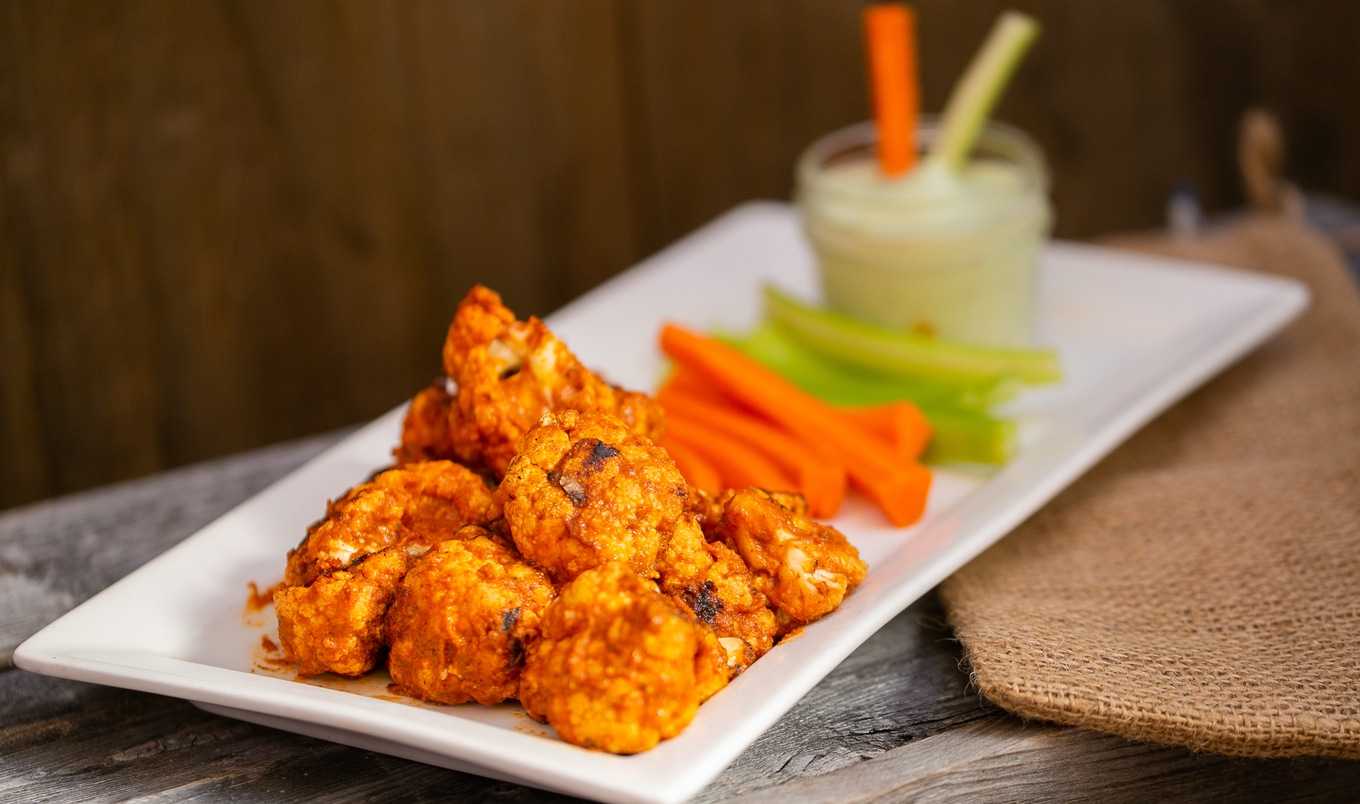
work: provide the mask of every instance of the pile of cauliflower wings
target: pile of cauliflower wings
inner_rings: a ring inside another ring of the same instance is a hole
[[[458,308],[443,349],[444,376],[414,397],[392,465],[335,499],[287,558],[284,583],[274,594],[281,648],[303,675],[361,676],[384,663],[398,693],[441,704],[520,702],[526,712],[575,745],[624,755],[644,751],[684,730],[702,704],[794,630],[831,612],[863,578],[867,567],[841,533],[809,518],[800,497],[774,489],[733,489],[713,496],[688,485],[658,441],[665,426],[663,409],[647,394],[615,388],[590,371],[535,317],[520,322],[494,291],[474,287]]]

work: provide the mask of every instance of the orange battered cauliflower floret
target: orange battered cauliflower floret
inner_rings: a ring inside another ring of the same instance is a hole
[[[556,583],[565,583],[587,569],[612,561],[622,561],[643,577],[656,577],[656,557],[684,513],[687,485],[667,453],[645,437],[633,433],[623,422],[607,414],[566,411],[556,416],[548,415],[523,438],[522,451],[515,457],[493,497],[518,550],[528,559],[547,570]]]
[[[410,531],[406,537],[406,544],[428,546],[443,540],[466,525],[488,523],[493,500],[491,487],[483,477],[464,466],[445,460],[409,464],[379,473],[372,481],[374,485],[405,490],[413,496],[403,511],[403,522]]]
[[[618,416],[633,432],[657,438],[665,422],[662,407],[646,395],[611,386],[585,367],[537,317],[519,322],[493,290],[476,285],[461,302],[449,329],[443,349],[443,367],[456,389],[447,402],[446,450],[429,442],[440,435],[432,417],[445,402],[437,385],[418,396],[407,419],[397,456],[448,456],[475,468],[488,468],[497,479],[504,474],[522,436],[545,414],[570,410],[606,412]]]
[[[540,637],[529,646],[519,697],[528,715],[553,726],[562,739],[572,744],[625,755],[646,750],[686,728],[700,704],[727,683],[722,653],[712,632],[623,563],[612,562],[585,572],[564,587],[544,615]]]
[[[281,648],[286,658],[299,665],[299,672],[305,676],[331,672],[347,676],[362,676],[376,665],[386,638],[384,619],[395,595],[397,586],[406,570],[407,555],[399,549],[386,549],[366,556],[347,569],[321,575],[308,586],[294,586],[278,590],[274,596]]]
[[[780,610],[796,622],[808,623],[836,609],[848,593],[864,579],[867,567],[854,546],[839,532],[784,506],[769,494],[756,488],[729,492],[725,496],[723,515],[715,530],[716,534],[739,553],[756,576],[757,584]]]
[[[689,514],[674,530],[657,563],[660,589],[692,612],[697,620],[712,627],[726,653],[729,671],[735,676],[773,647],[780,626],[766,596],[758,589],[756,579],[738,554],[721,542],[706,542],[696,519]]]
[[[462,526],[487,522],[492,496],[484,478],[465,467],[448,461],[434,461],[382,472],[371,481],[358,485],[328,506],[325,518],[311,526],[299,546],[289,553],[284,582],[290,586],[305,586],[321,575],[340,570],[369,554],[390,547],[401,547],[412,553],[421,552],[436,542],[453,537]]]
[[[299,546],[289,552],[285,574],[285,583],[289,586],[306,586],[322,575],[344,569],[363,557],[400,543],[407,532],[401,516],[410,499],[410,494],[402,490],[364,484],[351,490],[340,499],[328,504],[326,517],[311,526]]]
[[[471,700],[489,706],[517,696],[525,645],[537,637],[542,613],[556,594],[547,577],[479,528],[468,528],[477,535],[443,542],[412,562],[388,614],[390,649],[388,668],[398,689],[414,697],[450,705]]]
[[[395,462],[398,466],[425,461],[452,459],[453,455],[448,432],[449,422],[449,411],[452,403],[454,390],[447,378],[440,377],[413,397],[404,417],[401,441],[394,453]]]

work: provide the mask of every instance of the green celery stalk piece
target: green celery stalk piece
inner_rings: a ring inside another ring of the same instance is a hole
[[[718,333],[717,336],[752,359],[766,366],[805,391],[831,404],[841,406],[863,406],[908,399],[919,406],[967,409],[981,411],[1014,398],[1022,385],[1010,376],[972,379],[891,376],[872,372],[828,358],[794,340],[782,328],[764,322],[745,334]]]
[[[1002,92],[1009,83],[1022,58],[1039,34],[1040,26],[1034,18],[1016,11],[1005,11],[997,20],[983,44],[950,94],[941,117],[940,133],[935,145],[924,161],[931,167],[939,165],[949,174],[957,174],[966,162],[974,144]]]
[[[1018,449],[1018,425],[1013,419],[997,417],[971,410],[922,407],[922,411],[934,429],[933,436],[922,461],[930,464],[965,463],[999,466],[1009,461]]]
[[[763,289],[766,320],[781,328],[792,340],[827,358],[880,374],[941,380],[955,379],[994,380],[1011,376],[1027,384],[1053,383],[1062,379],[1062,373],[1056,350],[1041,347],[1013,348],[964,344],[871,325],[831,311],[812,307],[767,284]]]

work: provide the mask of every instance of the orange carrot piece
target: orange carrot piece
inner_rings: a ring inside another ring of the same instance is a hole
[[[654,396],[659,399],[669,393],[679,393],[691,398],[701,399],[713,404],[733,406],[737,403],[729,398],[699,375],[683,366],[676,365]]]
[[[914,12],[907,6],[895,3],[884,3],[868,6],[863,13],[870,80],[870,91],[878,134],[878,151],[880,167],[886,175],[896,175],[911,170],[916,160],[915,129],[919,111],[919,90],[916,65],[916,49]]]
[[[839,455],[853,485],[881,510],[894,526],[905,526],[918,520],[924,511],[932,479],[931,471],[919,463],[901,461],[889,447],[868,435],[863,429],[820,400],[803,391],[774,372],[722,342],[670,323],[663,327],[660,338],[662,349],[671,359],[694,372],[727,395],[783,427],[794,436],[821,444]]]
[[[706,457],[683,442],[664,435],[659,443],[671,456],[681,474],[689,484],[711,494],[718,494],[725,488],[719,471]]]
[[[720,474],[723,488],[745,488],[753,486],[768,491],[795,491],[795,483],[772,461],[759,451],[739,442],[725,439],[722,433],[697,422],[681,418],[673,419],[668,417],[665,442],[679,445],[701,455]]]
[[[896,455],[903,460],[919,460],[929,445],[933,432],[932,425],[916,405],[908,401],[896,401],[877,405],[839,408],[840,413],[875,437],[892,446]]]
[[[655,395],[665,409],[668,422],[679,420],[695,421],[719,433],[725,441],[740,442],[770,458],[788,476],[794,480],[797,491],[803,495],[813,516],[820,518],[835,516],[844,499],[847,488],[847,475],[844,467],[824,451],[795,438],[779,427],[738,409],[723,399],[717,399],[700,390],[702,396],[691,394],[687,384],[668,384]]]

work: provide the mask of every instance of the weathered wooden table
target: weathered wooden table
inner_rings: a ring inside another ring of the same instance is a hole
[[[160,800],[460,800],[551,801],[561,796],[260,727],[206,713],[181,700],[34,675],[14,668],[9,655],[23,639],[304,462],[343,435],[334,433],[0,513],[0,802]],[[1360,788],[1360,763],[1309,759],[1250,761],[1143,744],[1093,732],[1020,721],[971,693],[960,654],[933,595],[907,609],[850,657],[724,772],[697,800],[805,801],[960,800],[1219,800],[1344,799]]]

